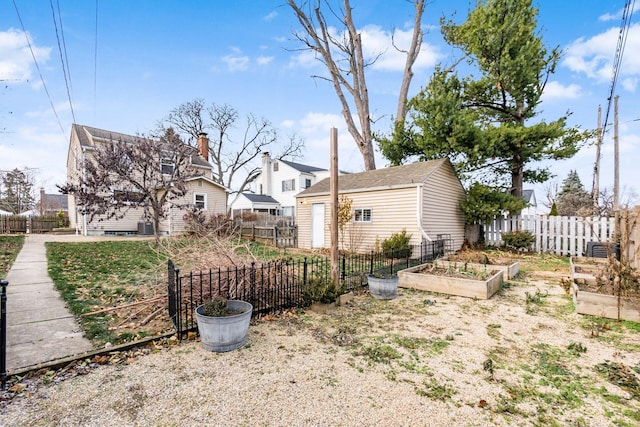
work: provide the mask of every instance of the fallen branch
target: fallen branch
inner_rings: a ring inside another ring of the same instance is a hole
[[[104,313],[124,308],[132,307],[137,305],[153,303],[167,297],[165,296],[160,296],[146,300],[136,302],[119,306],[114,307],[110,307],[103,309],[87,313],[80,314],[80,317],[86,317]]]
[[[166,308],[163,307],[158,309],[149,315],[144,319],[142,321],[140,324],[140,326],[144,326],[145,325],[159,314]]]

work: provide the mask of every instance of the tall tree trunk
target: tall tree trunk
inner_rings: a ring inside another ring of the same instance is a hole
[[[421,26],[421,21],[424,10],[424,0],[414,0],[415,11],[414,26],[411,45],[408,51],[404,51],[407,55],[404,72],[399,94],[395,123],[398,124],[404,122],[407,112],[407,101],[409,88],[414,74],[412,68],[420,52],[423,38],[423,32]]]

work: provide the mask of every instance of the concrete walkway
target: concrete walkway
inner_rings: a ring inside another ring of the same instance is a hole
[[[45,246],[45,241],[81,241],[86,239],[79,236],[27,235],[23,247],[6,277],[9,283],[7,290],[7,369],[9,373],[22,368],[92,350],[92,345],[83,335],[83,331],[73,316],[66,307],[48,274]]]

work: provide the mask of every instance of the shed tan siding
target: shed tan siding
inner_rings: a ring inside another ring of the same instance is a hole
[[[465,196],[465,191],[455,175],[453,168],[448,164],[439,168],[427,178],[423,187],[422,215],[423,227],[431,239],[435,240],[438,234],[450,234],[453,241],[453,250],[458,250],[464,242],[465,219],[459,207]]]
[[[405,229],[411,236],[411,244],[418,244],[423,240],[418,227],[417,206],[417,191],[415,186],[407,188],[360,192],[345,193],[352,201],[352,209],[371,209],[371,222],[356,222],[352,220],[345,228],[344,247],[339,235],[341,249],[349,250],[355,252],[365,252],[373,250],[376,240],[381,241]],[[303,198],[298,200],[298,242],[300,248],[311,248],[311,206],[316,203],[325,203],[325,247],[330,247],[330,195]],[[353,241],[351,235],[355,236]]]

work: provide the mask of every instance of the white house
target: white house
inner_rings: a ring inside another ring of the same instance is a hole
[[[296,195],[307,188],[329,176],[329,170],[284,160],[271,158],[269,153],[265,152],[262,156],[262,167],[260,173],[254,182],[254,192],[241,193],[237,199],[231,204],[232,216],[238,215],[244,212],[267,212],[280,216],[296,217]]]
[[[528,190],[523,190],[523,196],[522,196],[528,205],[521,211],[521,216],[533,216],[537,215],[537,203],[534,190],[530,189],[526,189]]]

